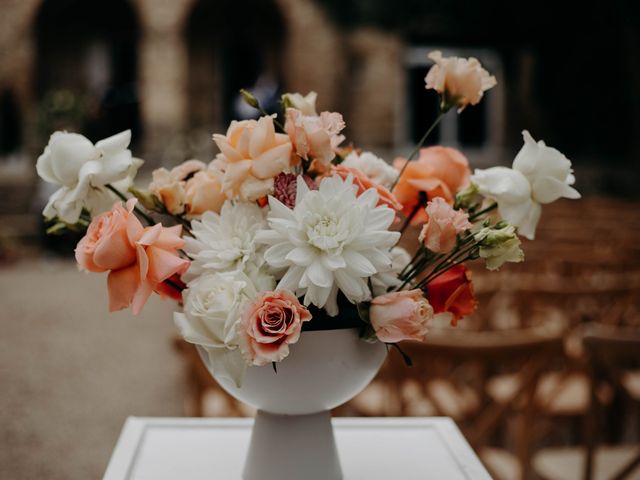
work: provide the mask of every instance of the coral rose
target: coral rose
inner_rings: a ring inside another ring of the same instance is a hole
[[[403,205],[403,213],[408,216],[412,214],[420,202],[420,193],[425,192],[429,201],[439,196],[452,205],[456,192],[466,187],[469,183],[470,171],[467,159],[462,153],[455,149],[447,147],[434,146],[421,149],[419,158],[414,161],[410,161],[404,170],[393,192],[398,201]],[[428,219],[425,211],[421,209],[414,214],[412,225],[422,224]],[[393,164],[396,169],[401,170],[407,160],[398,157]]]
[[[458,112],[462,111],[468,104],[475,105],[480,102],[484,92],[496,85],[496,79],[487,72],[476,58],[443,57],[440,51],[435,51],[429,54],[429,58],[435,62],[425,77],[426,89],[433,89],[442,95],[442,107],[445,111],[454,106],[458,106]]]
[[[308,116],[293,108],[287,108],[285,129],[295,149],[295,153],[300,157],[306,160],[314,159],[322,164],[327,165],[334,159],[336,147],[346,138],[340,134],[345,125],[341,114],[333,112],[323,112],[318,116]]]
[[[402,210],[402,206],[391,192],[385,187],[372,181],[360,169],[339,165],[332,168],[331,173],[338,175],[345,181],[350,174],[353,178],[353,182],[358,188],[357,196],[358,195],[371,188],[375,189],[378,192],[379,200],[377,205],[386,205],[391,208],[397,210]]]
[[[301,333],[302,323],[311,320],[312,316],[293,294],[285,290],[273,292],[265,292],[259,295],[245,310],[239,325],[240,333],[240,347],[244,357],[253,365],[264,365],[271,362],[282,361],[289,353],[289,345],[297,342]]]
[[[138,314],[153,291],[166,295],[170,294],[162,283],[178,274],[182,274],[188,269],[190,262],[179,257],[177,250],[184,246],[184,241],[181,237],[181,225],[165,228],[160,224],[144,228],[138,219],[131,213],[137,200],[133,199],[128,201],[125,209],[120,202],[114,206],[111,211],[96,217],[90,225],[86,236],[81,239],[76,249],[76,259],[81,266],[90,271],[100,272],[109,270],[108,279],[109,305],[110,312],[132,306],[133,314]]]
[[[436,314],[448,312],[452,317],[450,322],[455,326],[460,318],[467,316],[475,311],[477,304],[474,294],[471,279],[471,272],[463,265],[458,265],[441,274],[427,284],[427,297]]]
[[[466,212],[455,210],[439,196],[427,203],[426,212],[429,219],[423,227],[419,237],[420,241],[430,250],[436,253],[444,254],[449,252],[455,247],[457,235],[471,228],[472,224],[468,220],[468,215]]]
[[[405,340],[413,340],[424,341],[428,330],[428,323],[433,317],[433,309],[421,291],[417,290],[393,292],[376,297],[371,302],[369,313],[370,322],[379,340],[388,343],[394,343]]]
[[[216,134],[212,137],[221,151],[217,156],[215,164],[223,171],[222,184],[222,189],[228,198],[232,199],[237,197],[246,201],[254,201],[272,191],[275,176],[291,167],[291,156],[292,146],[287,135],[275,133],[273,118],[269,116],[264,116],[257,120],[232,121],[225,135]]]

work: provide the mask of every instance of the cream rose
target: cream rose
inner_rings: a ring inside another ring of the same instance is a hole
[[[185,210],[185,184],[188,177],[192,176],[205,169],[206,165],[202,162],[197,160],[189,160],[175,167],[170,171],[164,168],[155,169],[152,173],[152,181],[149,186],[149,190],[161,201],[169,213],[174,214],[182,214]]]
[[[93,144],[85,137],[79,134],[59,131],[52,134],[44,151],[37,160],[36,167],[39,176],[47,182],[62,186],[50,198],[42,213],[48,219],[57,218],[69,224],[76,224],[84,207],[93,215],[109,210],[116,198],[105,186],[117,182],[132,179],[143,162],[133,157],[128,147],[132,133],[128,130]]]
[[[434,51],[428,55],[435,63],[425,77],[426,88],[435,90],[442,95],[442,102],[444,110],[457,105],[459,113],[469,104],[474,105],[480,102],[484,92],[496,85],[496,79],[487,72],[476,58],[443,57],[440,51]]]
[[[226,135],[215,134],[213,138],[221,153],[217,156],[215,165],[223,171],[222,188],[228,198],[232,199],[238,197],[245,201],[253,201],[268,194],[272,190],[275,176],[291,168],[291,154],[292,146],[287,135],[275,133],[273,119],[267,115],[257,120],[232,121]]]
[[[433,309],[421,291],[415,290],[394,292],[376,297],[371,302],[369,313],[370,322],[379,340],[388,343],[394,343],[405,340],[413,340],[424,341],[428,330],[428,324],[433,317]]]

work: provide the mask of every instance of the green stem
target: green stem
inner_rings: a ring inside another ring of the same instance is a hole
[[[497,203],[494,203],[489,206],[469,216],[469,221],[473,221],[482,215],[491,211],[497,208]]]
[[[395,181],[391,186],[390,191],[392,191],[397,184],[404,171],[409,163],[418,152],[423,145],[426,140],[431,133],[440,122],[446,113],[447,112],[441,110],[433,123],[425,133],[421,139],[418,143],[410,153],[405,163],[399,173]]]
[[[134,211],[139,215],[150,225],[154,225],[156,222],[145,212],[137,205],[134,206]],[[129,200],[125,195],[110,184],[104,185],[122,200],[125,202]]]

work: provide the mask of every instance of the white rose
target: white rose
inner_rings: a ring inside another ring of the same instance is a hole
[[[184,313],[174,313],[174,321],[186,341],[201,346],[207,351],[211,365],[216,374],[230,379],[240,386],[247,365],[239,350],[238,327],[245,304],[256,297],[259,290],[255,287],[274,286],[273,278],[267,283],[269,276],[257,271],[251,272],[251,278],[239,271],[234,271],[205,275],[192,282],[183,293],[184,305]]]
[[[98,142],[94,145],[85,137],[76,133],[58,132],[53,133],[43,153],[37,160],[36,168],[39,176],[45,181],[62,186],[50,198],[48,203],[43,211],[43,215],[48,219],[56,217],[65,222],[75,224],[78,220],[81,212],[84,207],[94,215],[112,207],[115,197],[104,185],[122,182],[130,184],[143,160],[133,158],[128,146],[131,139],[131,132],[128,130]]]
[[[396,180],[399,175],[398,171],[382,159],[370,152],[364,152],[359,155],[353,150],[345,159],[342,164],[347,167],[356,168],[363,172],[370,180],[389,189],[393,186]]]
[[[290,107],[301,111],[304,116],[317,116],[316,105],[317,93],[313,91],[304,96],[299,93],[285,93],[282,97],[283,102]]]
[[[527,130],[523,131],[524,145],[514,160],[512,169],[504,167],[495,167],[484,170],[476,170],[470,180],[478,186],[479,193],[495,199],[498,204],[498,210],[502,218],[518,228],[518,233],[529,239],[534,239],[536,227],[541,214],[541,204],[550,203],[562,197],[572,199],[580,198],[580,193],[571,186],[575,181],[571,167],[571,162],[558,150],[546,146],[543,141],[535,142]]]

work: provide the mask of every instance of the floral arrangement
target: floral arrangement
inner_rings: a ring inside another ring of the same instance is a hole
[[[184,304],[173,317],[185,340],[205,348],[217,373],[241,383],[246,366],[274,364],[286,358],[304,330],[359,327],[363,340],[393,344],[405,340],[423,341],[435,316],[454,324],[477,307],[467,262],[482,258],[489,270],[524,259],[518,234],[533,240],[542,205],[562,197],[578,199],[569,159],[524,131],[524,144],[511,166],[471,171],[463,153],[444,146],[422,147],[429,134],[446,113],[477,104],[496,81],[475,58],[446,58],[436,51],[429,56],[435,62],[425,78],[427,89],[436,89],[441,99],[439,116],[407,158],[398,158],[391,165],[375,155],[344,144],[342,115],[335,112],[316,112],[316,93],[282,95],[282,116],[266,114],[250,92],[241,91],[246,102],[264,115],[256,120],[232,121],[226,133],[212,135],[220,153],[208,164],[191,159],[169,170],[158,168],[146,190],[133,187],[133,180],[142,162],[131,155],[129,130],[93,144],[79,133],[55,132],[37,162],[37,172],[45,181],[60,185],[43,210],[52,232],[87,229],[75,251],[78,264],[85,272],[106,272],[110,311],[129,308],[137,315],[153,292]],[[419,244],[411,255],[397,244],[409,226],[420,227]]]

